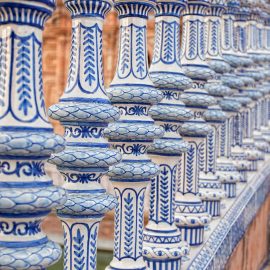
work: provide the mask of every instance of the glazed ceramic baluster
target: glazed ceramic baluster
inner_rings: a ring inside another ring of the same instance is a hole
[[[51,157],[50,162],[56,165],[63,176],[65,181],[64,186],[68,193],[68,199],[64,206],[58,209],[57,213],[62,222],[64,233],[64,270],[79,269],[92,270],[96,269],[97,240],[99,224],[105,213],[114,208],[116,204],[116,200],[112,195],[106,194],[105,189],[99,184],[101,176],[107,173],[110,166],[120,161],[122,156],[117,151],[109,149],[108,141],[103,136],[103,130],[109,123],[119,119],[119,110],[112,106],[106,95],[104,88],[102,57],[102,33],[104,17],[111,7],[111,1],[88,1],[87,5],[79,0],[68,0],[64,2],[72,17],[72,36],[69,72],[66,89],[58,104],[50,107],[49,113],[52,118],[60,121],[65,128],[65,137],[67,145],[65,150]]]
[[[243,124],[241,129],[242,131],[242,136],[241,140],[242,146],[245,151],[247,155],[247,159],[251,162],[251,166],[250,171],[257,171],[258,161],[264,159],[264,155],[259,151],[257,149],[254,142],[252,134],[253,134],[252,125],[254,121],[253,116],[253,110],[255,109],[256,103],[262,96],[261,92],[256,89],[256,85],[254,79],[250,78],[244,72],[237,75],[244,79],[243,80],[249,81],[251,82],[240,90],[240,94],[252,100],[251,102],[247,103],[245,109],[241,115]]]
[[[220,105],[223,111],[226,112],[227,117],[226,122],[221,125],[219,132],[218,156],[217,163],[217,174],[221,182],[222,182],[228,198],[236,198],[236,186],[237,182],[241,181],[242,177],[239,173],[234,165],[231,160],[231,148],[232,140],[231,127],[233,123],[233,118],[237,113],[241,107],[241,104],[233,99],[228,97],[226,97],[220,101]]]
[[[254,79],[256,83],[254,86],[254,90],[261,92],[261,95],[266,95],[268,92],[267,86],[263,86],[263,82],[267,71],[261,64],[261,60],[265,60],[264,49],[258,49],[259,43],[258,38],[260,37],[262,40],[263,36],[258,34],[258,26],[259,14],[261,13],[260,9],[252,7],[250,11],[247,23],[248,30],[249,36],[248,34],[247,48],[247,52],[249,56],[253,59],[254,63],[252,68],[245,70],[245,75]],[[269,149],[268,144],[265,140],[264,136],[259,128],[261,119],[266,114],[263,111],[264,98],[258,98],[256,102],[252,108],[252,116],[254,127],[254,129],[257,124],[257,130],[251,133],[252,135],[255,147],[262,152],[261,155],[261,159],[263,159],[263,152],[268,151]],[[263,40],[259,42],[263,44]]]
[[[1,12],[0,17],[0,88],[0,269],[44,269],[56,263],[61,258],[61,247],[48,239],[41,228],[41,223],[50,212],[50,210],[64,203],[66,199],[64,189],[53,186],[52,179],[46,175],[44,166],[51,153],[63,150],[65,141],[60,137],[54,134],[47,117],[43,93],[42,66],[42,35],[44,24],[50,16],[56,4],[53,0],[33,1],[26,1],[22,0],[18,2],[10,1],[0,1]]]
[[[243,72],[239,73],[239,71],[243,66],[246,67],[253,63],[251,59],[247,56],[246,51],[246,28],[247,26],[246,21],[248,17],[248,10],[239,6],[235,6],[234,10],[230,11],[233,16],[234,25],[233,40],[235,40],[237,54],[239,59],[241,63],[241,67],[235,70],[234,70],[237,77],[243,82],[243,86],[236,88],[234,92],[233,96],[236,100],[240,102],[242,106],[239,112],[234,116],[232,128],[232,151],[231,156],[235,163],[238,169],[241,173],[243,177],[243,181],[247,181],[247,171],[250,169],[251,163],[247,161],[249,153],[243,149],[243,140],[246,122],[245,121],[245,116],[248,109],[247,105],[253,101],[248,96],[244,89],[251,87],[254,83],[254,79],[244,76]]]
[[[186,1],[179,0],[171,1],[158,0],[156,8],[155,41],[154,55],[150,71],[150,75],[156,87],[162,91],[164,98],[158,105],[154,105],[150,110],[150,113],[157,123],[164,128],[165,133],[162,139],[157,139],[148,151],[153,161],[160,165],[160,172],[151,182],[150,207],[149,222],[144,231],[144,250],[143,254],[145,259],[148,264],[149,269],[180,269],[181,261],[181,257],[187,253],[188,249],[181,241],[181,233],[174,223],[174,214],[176,182],[177,165],[183,152],[187,151],[189,145],[179,136],[179,130],[184,121],[192,117],[191,111],[185,108],[184,104],[180,100],[180,96],[183,90],[191,86],[191,80],[184,75],[181,67],[180,58],[180,24],[179,17],[181,12],[185,6]]]
[[[159,172],[159,166],[152,162],[147,153],[147,149],[153,142],[153,140],[162,136],[164,132],[163,128],[155,124],[148,111],[151,105],[159,102],[163,97],[161,92],[155,89],[153,84],[148,75],[148,69],[146,35],[147,35],[146,26],[149,11],[154,7],[155,1],[148,1],[148,0],[137,2],[127,0],[123,1],[116,0],[114,6],[118,13],[120,21],[120,39],[118,63],[115,76],[108,91],[111,100],[121,111],[121,117],[119,121],[110,125],[106,132],[114,148],[119,149],[123,155],[123,159],[121,163],[111,168],[110,173],[110,178],[113,183],[118,202],[115,212],[115,226],[114,257],[107,269],[120,269],[124,270],[133,269],[146,269],[147,265],[142,256],[143,240],[144,210],[144,196],[146,187],[151,179]]]
[[[265,16],[264,27],[265,34],[264,43],[265,52],[264,53],[266,61],[265,65],[264,66],[265,79],[263,83],[262,82],[262,86],[265,91],[264,108],[263,107],[264,114],[263,112],[264,117],[263,121],[263,125],[261,128],[262,133],[265,140],[269,143],[270,141],[270,133],[268,121],[269,121],[270,107],[269,108],[270,101],[269,103],[270,97],[270,72],[269,68],[270,56],[270,16],[268,12]]]
[[[222,42],[222,54],[225,60],[234,68],[235,68],[239,65],[240,61],[237,57],[237,46],[234,24],[234,15],[236,11],[239,6],[239,2],[240,1],[237,0],[233,1],[228,1],[226,10],[223,16],[221,17],[223,18],[222,23],[222,31],[223,35]]]
[[[211,216],[215,217],[220,215],[220,205],[221,199],[225,197],[225,193],[219,180],[216,174],[217,144],[218,146],[218,132],[219,126],[224,121],[226,116],[222,111],[219,105],[210,106],[209,109],[205,114],[205,118],[208,123],[212,125],[211,130],[206,139],[205,147],[209,150],[204,152],[201,156],[199,182],[200,195],[205,205],[206,209]],[[221,15],[224,11],[225,6],[225,2],[216,3],[215,1],[211,1],[211,5],[206,18],[207,35],[206,60],[212,70],[216,72],[214,79],[208,81],[206,88],[211,95],[221,98],[225,95],[229,93],[230,89],[222,84],[220,78],[220,74],[229,71],[229,65],[222,59],[220,46],[221,32]]]
[[[259,99],[256,103],[255,110],[255,129],[253,135],[257,148],[263,152],[269,153],[270,150],[268,141],[263,134],[261,129],[263,122],[263,120],[265,113],[263,110],[263,106],[265,95],[270,91],[266,89],[261,85],[265,79],[265,68],[263,65],[266,59],[264,52],[264,45],[263,47],[264,42],[263,38],[264,38],[263,32],[264,28],[263,21],[263,9],[258,9],[256,13],[256,18],[257,38],[257,42],[256,53],[251,55],[255,60],[257,65],[254,70],[256,71],[258,77],[257,80],[257,86],[256,84],[257,89],[261,91],[263,97]]]
[[[207,80],[213,78],[214,71],[210,70],[205,60],[205,48],[206,44],[205,29],[206,25],[204,16],[209,5],[209,1],[188,1],[188,6],[185,12],[183,20],[182,63],[184,68],[185,74],[193,80],[192,88],[185,90],[180,99],[185,103],[187,107],[191,109],[193,113],[192,119],[184,123],[180,129],[181,135],[189,142],[190,146],[189,150],[184,154],[179,166],[181,166],[178,177],[178,187],[176,197],[176,209],[175,218],[177,226],[181,229],[183,239],[189,242],[190,245],[198,245],[203,242],[204,228],[210,220],[209,216],[206,211],[204,205],[198,195],[199,158],[199,150],[203,153],[205,144],[204,141],[211,128],[203,119],[203,115],[207,108],[215,104],[215,100],[207,93],[204,87]]]

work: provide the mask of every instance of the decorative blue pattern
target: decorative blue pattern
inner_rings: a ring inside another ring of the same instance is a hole
[[[91,182],[99,182],[100,180],[100,176],[102,176],[98,173],[70,173],[72,174],[66,173],[62,173],[66,182],[72,183],[76,183],[87,184]]]
[[[103,68],[102,61],[102,54],[99,53],[102,48],[102,31],[97,23],[96,23],[91,26],[86,26],[81,23],[76,27],[72,29],[72,38],[70,60],[68,80],[67,88],[65,94],[72,95],[73,91],[78,88],[82,93],[93,94],[100,90],[105,95],[103,76],[102,69]],[[78,44],[81,44],[80,48],[78,48]]]
[[[18,54],[16,58],[17,65],[18,69],[16,74],[18,79],[17,78],[17,83],[18,87],[17,90],[19,97],[19,102],[20,100],[19,107],[18,106],[19,111],[23,111],[23,113],[26,117],[29,113],[29,109],[33,107],[33,105],[31,101],[31,87],[30,83],[31,81],[30,74],[31,76],[30,69],[30,59],[31,57],[30,52],[30,48],[28,48],[32,45],[30,44],[32,36],[24,38],[19,38],[18,45]]]
[[[145,29],[140,27],[139,27],[136,26],[136,48],[137,46],[135,57],[136,55],[136,64],[137,62],[136,68],[136,72],[140,75],[137,77],[141,78],[145,77],[146,68],[145,57],[145,49],[144,45],[145,39]]]
[[[81,138],[85,139],[88,138],[92,138],[97,139],[102,137],[104,128],[96,127],[85,126],[87,125],[83,126],[71,127],[66,127],[65,130],[65,135],[66,137],[77,138]]]
[[[133,233],[132,233],[135,220],[133,205],[133,198],[130,193],[129,192],[126,198],[124,198],[125,203],[124,207],[125,207],[124,213],[125,217],[125,228],[124,237],[125,241],[124,254],[126,257],[130,257],[132,258],[134,257],[134,253],[132,245],[133,245]]]
[[[0,72],[0,107],[4,107],[5,105],[5,95],[6,97],[5,88],[7,73],[7,48],[8,42],[7,44],[7,39],[1,39],[0,42],[0,63],[1,67]]]
[[[147,116],[148,112],[148,108],[146,106],[136,105],[134,106],[129,107],[127,106],[119,106],[120,111],[124,111],[125,116],[126,115],[128,115],[132,116],[130,115],[143,116]]]
[[[96,80],[95,63],[95,51],[93,46],[94,42],[95,34],[95,30],[96,26],[92,27],[86,27],[82,26],[83,40],[82,40],[84,47],[84,68],[85,82],[87,82],[91,87],[92,83],[92,82]]]
[[[40,223],[41,225],[41,220],[34,220],[36,221],[24,222],[12,222],[12,224],[9,223],[4,221],[0,221],[0,233],[7,235],[22,236],[29,235],[27,236],[35,235],[41,232]]]
[[[193,183],[194,173],[194,169],[195,163],[194,165],[195,160],[196,150],[194,146],[195,145],[191,145],[189,149],[186,154],[187,165],[186,166],[186,185],[185,192],[193,192]]]
[[[134,24],[131,24],[127,26],[121,26],[120,29],[121,42],[120,47],[120,56],[119,63],[120,67],[117,72],[119,79],[124,79],[131,75],[138,79],[145,79],[147,75],[147,64],[146,51],[144,45],[146,41],[146,26],[141,27]],[[135,50],[135,56],[134,60],[130,60],[131,50]]]
[[[72,28],[71,46],[70,60],[68,78],[68,87],[71,87],[72,83],[75,82],[76,74],[76,64],[75,64],[77,59],[78,51],[78,43],[76,37],[78,33],[79,27],[79,26]]]
[[[17,160],[16,165],[13,169],[13,164],[7,161],[0,161],[0,176],[1,174],[8,175],[16,175],[17,177],[26,176],[41,177],[46,175],[44,168],[44,161],[37,161],[27,162],[29,161],[22,162],[18,161]]]
[[[82,235],[80,229],[77,229],[77,231],[76,236],[73,237],[73,241],[74,257],[74,268],[77,270],[84,270],[86,266],[85,265],[84,247],[83,243],[84,239],[84,235]]]
[[[89,259],[90,269],[94,269],[96,268],[97,260],[96,262],[97,258],[97,250],[96,245],[98,234],[98,227],[95,227],[94,231],[92,232],[94,233],[91,233],[90,250],[90,254],[91,254]]]
[[[120,152],[124,154],[134,154],[132,155],[137,156],[144,155],[148,147],[143,144],[136,143],[138,144],[134,144],[128,145],[130,144],[124,144],[115,146],[116,149]]]

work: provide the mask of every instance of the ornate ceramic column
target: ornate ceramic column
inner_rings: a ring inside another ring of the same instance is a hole
[[[217,163],[217,174],[220,180],[223,184],[224,189],[228,198],[236,198],[236,186],[237,182],[242,181],[243,178],[238,171],[231,159],[231,149],[232,135],[232,131],[231,127],[233,123],[233,118],[241,108],[241,104],[230,97],[226,97],[219,102],[219,103],[223,111],[226,112],[227,118],[225,122],[221,126],[219,132],[218,156]]]
[[[217,164],[217,173],[220,179],[224,186],[228,198],[232,198],[236,197],[236,183],[242,180],[243,178],[239,173],[237,169],[231,159],[232,128],[233,118],[235,114],[239,111],[241,104],[238,102],[228,97],[226,97],[219,102],[222,110],[226,112],[227,116],[226,122],[222,124],[219,134],[218,157]],[[229,63],[231,67],[237,67],[241,63],[235,55],[235,52],[233,36],[234,29],[233,24],[233,15],[235,11],[235,5],[240,4],[236,1],[228,1],[226,11],[222,17],[221,26],[221,49],[222,55],[225,59]],[[227,73],[222,75],[221,79],[224,85],[228,86],[232,89],[232,93],[238,88],[243,86],[243,82],[232,73]]]
[[[263,47],[263,40],[259,41],[257,39],[263,39],[262,35],[258,35],[258,25],[259,17],[261,12],[260,9],[252,7],[250,10],[250,12],[247,24],[248,32],[249,33],[247,41],[247,53],[255,62],[251,69],[245,70],[245,74],[255,80],[255,85],[256,91],[260,91],[263,96],[267,95],[268,89],[262,84],[265,80],[265,69],[262,65],[261,60],[266,59],[263,53],[259,47],[261,46]],[[261,131],[261,120],[263,123],[263,119],[265,114],[263,111],[264,97],[260,97],[256,102],[252,108],[251,112],[251,116],[253,120],[251,124],[252,124],[252,131],[251,131],[255,147],[262,152],[269,152],[269,147],[268,143],[269,139],[268,135],[264,135]],[[259,46],[259,42],[261,45]],[[264,58],[261,57],[264,56]]]
[[[151,179],[154,178],[159,171],[159,165],[153,163],[147,154],[147,148],[152,144],[154,139],[160,138],[164,132],[163,128],[155,124],[149,113],[149,109],[152,104],[156,104],[164,97],[160,91],[156,90],[148,74],[148,69],[146,35],[147,35],[146,26],[149,11],[154,7],[155,1],[148,0],[137,2],[129,0],[115,0],[115,8],[118,13],[120,21],[120,45],[117,70],[114,78],[108,91],[110,99],[121,110],[121,117],[119,121],[110,125],[106,132],[114,148],[120,150],[123,155],[123,159],[121,163],[112,167],[109,174],[110,178],[113,183],[118,202],[115,213],[115,227],[114,258],[107,269],[120,269],[124,270],[133,269],[148,269],[142,255],[143,241],[144,209],[144,195],[146,187]]]
[[[111,105],[105,93],[104,85],[102,59],[102,33],[104,17],[111,7],[111,2],[106,0],[83,2],[79,0],[66,0],[64,2],[72,17],[72,37],[69,72],[66,89],[58,104],[50,107],[49,114],[54,120],[59,120],[65,128],[65,137],[67,145],[65,150],[51,157],[50,162],[56,165],[63,176],[65,181],[64,187],[68,193],[68,200],[57,212],[64,229],[64,269],[96,269],[97,240],[99,224],[105,213],[115,207],[116,201],[112,195],[107,194],[104,188],[99,184],[101,176],[107,173],[110,166],[121,161],[121,156],[118,151],[109,149],[108,141],[103,137],[103,132],[110,122],[113,122],[119,118],[119,110]]]
[[[41,228],[41,223],[50,210],[64,203],[66,199],[64,189],[53,186],[52,180],[45,173],[44,165],[51,153],[63,150],[64,146],[64,141],[60,136],[54,135],[53,130],[47,118],[43,94],[42,65],[42,32],[45,23],[50,16],[55,6],[55,2],[51,0],[43,0],[29,1],[24,0],[20,1],[0,1],[1,12],[0,17],[0,59],[1,63],[0,68],[0,269],[44,269],[54,264],[61,256],[61,250],[60,246],[49,240]]]
[[[191,88],[185,91],[181,96],[181,100],[193,111],[193,118],[183,124],[180,130],[181,135],[189,142],[190,146],[189,150],[183,154],[183,157],[179,164],[180,168],[178,178],[178,185],[176,197],[176,209],[175,218],[177,226],[181,229],[183,239],[191,245],[200,245],[203,241],[204,229],[210,220],[210,216],[206,211],[204,205],[198,195],[199,158],[199,153],[204,145],[205,138],[212,128],[203,120],[203,115],[209,106],[215,105],[215,101],[213,97],[209,96],[204,86],[208,79],[213,78],[214,72],[208,66],[205,60],[205,38],[206,26],[205,19],[206,11],[209,6],[209,1],[196,1],[190,0],[183,17],[182,63],[184,68],[185,74],[193,80],[193,84]]]
[[[241,58],[237,57],[237,40],[236,38],[237,36],[235,32],[236,28],[235,29],[234,24],[235,14],[239,8],[239,1],[237,0],[229,0],[227,3],[227,7],[222,17],[222,31],[223,35],[222,40],[222,54],[225,60],[229,63],[232,68],[236,68],[240,65],[242,64]]]
[[[216,163],[217,155],[218,135],[219,127],[224,121],[226,117],[225,113],[221,109],[219,105],[210,106],[209,109],[205,114],[205,118],[208,123],[212,125],[212,130],[207,136],[205,144],[206,151],[200,151],[200,158],[199,167],[200,171],[199,178],[199,185],[200,195],[205,205],[207,212],[213,217],[220,216],[220,205],[221,199],[225,197],[225,193],[216,173]],[[210,1],[211,5],[208,11],[208,15],[206,18],[207,39],[206,52],[206,60],[212,70],[216,72],[214,79],[208,80],[206,87],[210,94],[219,98],[230,92],[229,88],[223,85],[220,79],[220,74],[229,71],[230,67],[223,59],[221,55],[221,50],[220,46],[221,42],[221,16],[225,8],[225,3],[223,2]]]
[[[149,222],[144,231],[144,248],[143,252],[144,258],[148,264],[149,269],[173,269],[178,270],[181,266],[181,257],[187,254],[188,248],[181,240],[181,234],[174,222],[175,196],[177,167],[182,153],[187,151],[189,145],[179,136],[179,130],[184,121],[191,118],[192,114],[180,100],[180,96],[183,90],[191,86],[192,81],[183,74],[180,61],[180,24],[179,17],[181,12],[185,7],[187,1],[179,0],[158,0],[156,8],[155,41],[154,55],[150,71],[150,76],[156,87],[162,91],[164,98],[158,105],[154,105],[149,112],[159,125],[164,128],[165,134],[161,139],[157,139],[148,151],[152,160],[160,166],[160,172],[151,182]]]
[[[239,145],[241,143],[243,150],[247,153],[247,158],[251,163],[252,165],[250,169],[252,171],[257,171],[258,161],[264,159],[263,153],[256,148],[254,140],[252,135],[253,133],[253,126],[254,118],[253,112],[255,108],[257,102],[262,96],[261,92],[256,89],[255,81],[248,77],[244,72],[242,74],[241,72],[237,74],[245,80],[249,79],[248,80],[252,83],[240,89],[239,94],[252,100],[252,101],[246,104],[246,109],[242,111],[241,116],[241,121],[242,123],[240,127],[241,129],[241,135],[237,134],[236,133],[236,137],[235,145]],[[241,138],[241,142],[237,139],[237,138]]]

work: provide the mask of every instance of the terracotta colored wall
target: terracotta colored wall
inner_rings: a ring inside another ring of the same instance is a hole
[[[268,257],[269,249],[269,226],[270,200],[270,195],[258,212],[256,217],[251,224],[248,229],[243,239],[238,244],[230,258],[226,267],[226,270],[260,270],[263,264]]]

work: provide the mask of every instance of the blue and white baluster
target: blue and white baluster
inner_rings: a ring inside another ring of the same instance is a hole
[[[207,80],[213,78],[214,72],[210,69],[205,61],[205,39],[206,25],[204,16],[209,5],[209,1],[197,1],[189,0],[188,5],[185,11],[183,19],[183,25],[182,56],[181,58],[185,74],[193,80],[193,85],[181,95],[181,99],[193,113],[193,117],[182,125],[180,132],[184,139],[189,142],[190,146],[188,151],[184,153],[179,165],[180,167],[178,178],[179,181],[176,195],[176,207],[175,220],[177,225],[181,230],[183,239],[193,246],[202,244],[205,226],[210,222],[210,216],[206,211],[203,203],[198,195],[199,157],[199,152],[204,153],[205,138],[212,128],[204,121],[203,116],[208,107],[214,105],[216,101],[213,97],[209,96],[204,86]]]
[[[64,2],[72,17],[72,36],[69,72],[66,89],[59,103],[50,107],[49,114],[54,120],[59,120],[65,128],[65,137],[67,145],[65,150],[51,157],[50,162],[56,165],[63,176],[65,181],[64,186],[68,193],[68,200],[57,212],[64,228],[64,269],[83,269],[92,270],[96,269],[97,241],[99,224],[106,212],[114,208],[117,200],[105,190],[100,184],[100,178],[108,172],[110,166],[121,161],[121,154],[115,150],[110,150],[108,140],[103,136],[103,132],[110,122],[116,121],[120,116],[119,110],[111,105],[104,88],[102,57],[102,34],[104,17],[111,7],[111,2],[106,0],[85,2],[78,0],[66,0]]]
[[[243,137],[242,146],[245,150],[247,154],[247,158],[252,164],[251,171],[256,171],[258,167],[258,163],[260,160],[264,160],[264,153],[258,149],[257,148],[255,142],[253,138],[253,128],[254,116],[253,112],[255,109],[256,103],[261,97],[262,99],[262,95],[261,91],[257,90],[255,82],[253,82],[250,86],[242,88],[241,87],[241,92],[246,96],[252,99],[252,103],[251,101],[248,105],[247,103],[247,108],[243,113],[242,117],[245,124],[243,130]],[[237,74],[241,77],[241,72]],[[243,76],[246,76],[245,72]]]
[[[190,87],[192,81],[184,75],[180,61],[180,23],[179,19],[181,11],[185,8],[186,1],[180,0],[168,1],[158,0],[156,8],[155,41],[154,55],[150,71],[150,76],[156,87],[162,91],[164,98],[158,105],[154,105],[149,112],[159,125],[164,128],[165,132],[164,136],[160,139],[156,139],[148,151],[152,160],[160,166],[160,172],[156,177],[151,180],[150,203],[149,221],[144,232],[144,244],[143,255],[148,265],[149,269],[164,269],[179,270],[181,266],[181,258],[188,253],[188,246],[181,241],[181,233],[174,223],[174,214],[176,183],[177,166],[182,153],[188,150],[188,144],[183,140],[179,134],[179,130],[184,121],[191,118],[192,114],[180,100],[180,96],[183,90]]]
[[[43,93],[42,66],[42,34],[44,25],[54,9],[56,3],[52,0],[36,1],[29,1],[23,0],[15,2],[1,0],[0,5],[1,12],[0,19],[0,49],[1,53],[0,78],[0,269],[44,269],[56,263],[61,257],[61,247],[47,238],[41,228],[41,223],[52,209],[64,203],[66,199],[65,191],[61,188],[53,186],[52,179],[46,175],[44,166],[51,153],[60,151],[64,149],[64,139],[54,134],[47,117]]]
[[[228,8],[224,16],[224,44],[223,51],[225,58],[234,69],[234,73],[237,71],[237,68],[248,65],[253,62],[247,57],[244,57],[243,51],[245,44],[245,28],[242,24],[242,19],[240,11],[240,6],[239,1],[228,1]],[[247,161],[247,153],[242,149],[243,127],[244,123],[242,117],[246,110],[245,108],[248,103],[251,102],[251,98],[245,97],[239,93],[239,88],[245,86],[245,82],[238,76],[235,77],[241,81],[241,85],[234,87],[234,95],[237,101],[239,101],[243,106],[239,112],[233,117],[233,121],[231,126],[232,134],[232,140],[231,142],[233,147],[231,151],[231,156],[236,167],[242,175],[242,181],[247,182],[247,172],[251,166],[250,162]],[[226,47],[226,42],[228,34],[226,31],[230,32],[231,37],[229,46]],[[229,26],[230,31],[226,29],[227,23],[230,27]],[[240,19],[240,23],[237,19],[237,15]],[[230,74],[234,78],[235,74]]]
[[[208,111],[204,114],[205,120],[212,125],[211,132],[207,135],[205,147],[209,150],[204,152],[204,155],[201,156],[199,180],[199,187],[200,195],[205,205],[207,211],[212,217],[216,217],[220,216],[220,207],[221,201],[225,196],[225,191],[224,191],[216,173],[216,163],[217,155],[218,135],[219,127],[224,121],[226,117],[225,113],[221,109],[219,105],[216,105],[209,107]],[[222,59],[220,46],[221,32],[221,15],[224,11],[225,7],[225,3],[223,2],[216,3],[215,1],[210,1],[211,5],[208,11],[208,15],[206,18],[207,35],[206,60],[212,70],[216,72],[214,79],[209,80],[205,87],[211,95],[221,98],[230,92],[229,88],[223,85],[219,75],[229,70],[230,66]]]
[[[221,30],[222,36],[222,47],[221,45],[223,58],[229,63],[232,68],[236,68],[243,64],[242,60],[237,54],[237,40],[236,38],[237,36],[235,32],[236,28],[234,26],[235,14],[239,8],[240,4],[239,5],[239,0],[230,0],[228,1],[227,2],[227,7],[222,17],[222,32]]]
[[[254,79],[255,81],[253,88],[260,91],[263,96],[268,93],[267,85],[266,87],[262,85],[262,81],[264,83],[266,74],[264,69],[261,64],[261,60],[265,60],[265,57],[262,58],[263,52],[258,53],[258,31],[257,22],[260,15],[260,10],[251,6],[247,22],[248,35],[247,36],[247,51],[248,55],[252,58],[254,62],[253,66],[249,68],[244,70],[246,76]],[[261,119],[265,113],[263,112],[263,108],[260,104],[264,105],[264,98],[263,97],[256,99],[256,103],[252,107],[251,111],[252,117],[251,116],[253,128],[254,130],[256,127],[256,131],[252,132],[252,138],[255,146],[261,153],[261,159],[263,159],[263,153],[268,151],[269,147],[265,137],[261,132],[259,127],[259,123]]]
[[[241,66],[245,65],[250,62],[248,59],[244,59],[238,56],[238,42],[236,29],[235,24],[235,14],[238,12],[240,5],[238,0],[234,1],[229,1],[227,5],[227,9],[222,17],[222,54],[225,59],[231,66],[235,70]],[[244,82],[239,77],[234,74],[233,70],[229,73],[227,73],[221,77],[224,84],[230,87],[233,91],[233,93],[237,93],[239,88],[244,87]],[[246,181],[246,171],[250,164],[245,160],[238,160],[234,158],[233,162],[241,174],[241,178],[239,180],[238,174],[233,176],[234,180]],[[235,132],[235,125],[233,124],[234,120],[230,120],[229,131],[232,137]],[[231,167],[232,163],[231,161],[229,166],[233,172],[235,170]],[[231,113],[230,117],[236,118],[238,114],[234,116]],[[232,159],[232,153],[230,148],[230,155]],[[231,196],[235,196],[234,192],[232,192]],[[241,150],[239,156],[241,156],[242,153]],[[221,163],[221,172],[223,166]],[[234,190],[235,188],[235,184],[233,184]],[[231,139],[231,144],[233,141]],[[227,161],[224,163],[227,164]]]
[[[263,97],[258,100],[255,109],[255,114],[256,118],[255,125],[255,129],[253,133],[255,143],[260,150],[266,153],[270,152],[269,142],[268,141],[263,134],[261,128],[263,124],[263,120],[265,115],[265,112],[263,107],[265,96],[268,91],[262,84],[265,80],[266,75],[264,71],[265,69],[264,64],[267,59],[264,53],[264,34],[263,36],[264,30],[264,13],[262,9],[258,9],[256,18],[257,40],[256,54],[257,64],[254,71],[256,71],[257,79],[257,87],[262,93]]]
[[[247,179],[247,169],[252,170],[252,171],[257,170],[257,161],[263,158],[261,152],[256,149],[255,144],[250,135],[249,128],[251,124],[251,114],[252,108],[256,103],[252,102],[252,100],[257,100],[261,97],[261,93],[254,88],[256,87],[254,79],[245,73],[245,71],[250,69],[250,67],[254,64],[252,58],[247,54],[248,34],[248,25],[247,21],[250,15],[250,10],[246,7],[240,7],[235,14],[235,33],[237,36],[237,42],[238,54],[241,58],[244,64],[244,67],[237,70],[236,75],[244,82],[244,86],[238,89],[234,96],[239,100],[242,105],[242,107],[239,113],[235,118],[235,134],[233,142],[232,155],[234,159],[245,159],[250,162],[246,162],[247,168],[241,171],[244,175],[245,182]],[[243,161],[240,162],[243,164]]]
[[[232,98],[228,97],[224,97],[219,103],[223,111],[226,113],[227,117],[225,123],[222,124],[219,131],[218,155],[217,164],[217,174],[220,180],[223,185],[225,191],[228,198],[236,198],[236,188],[237,182],[242,181],[243,177],[241,175],[238,171],[231,159],[231,151],[232,131],[231,127],[233,122],[233,118],[241,108],[241,104]]]
[[[269,143],[270,143],[270,135],[269,122],[268,124],[269,119],[270,109],[269,105],[270,95],[270,72],[269,68],[270,56],[270,15],[268,12],[265,16],[264,25],[264,30],[265,34],[264,39],[264,53],[266,60],[264,67],[265,80],[262,83],[260,88],[264,90],[265,97],[264,102],[264,109],[263,107],[264,112],[263,116],[264,116],[263,122],[263,126],[261,127],[261,131],[265,140]]]
[[[111,144],[123,154],[123,159],[121,163],[112,167],[109,174],[118,200],[118,205],[115,211],[115,226],[114,257],[107,269],[119,270],[138,269],[147,269],[147,264],[142,257],[143,245],[144,203],[145,190],[151,179],[155,177],[159,172],[159,165],[152,162],[147,153],[147,148],[152,145],[154,140],[163,136],[164,132],[163,128],[155,124],[149,113],[150,105],[157,104],[163,97],[162,93],[155,88],[148,74],[147,48],[146,39],[147,34],[146,27],[149,12],[155,5],[155,1],[147,0],[135,2],[131,0],[115,0],[114,5],[120,20],[120,47],[117,67],[115,76],[108,90],[108,93],[111,100],[121,111],[121,115],[120,120],[113,124],[110,124],[105,133],[110,139]]]

